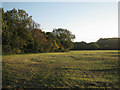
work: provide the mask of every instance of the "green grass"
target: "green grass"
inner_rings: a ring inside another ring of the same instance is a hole
[[[118,56],[120,55],[117,50],[100,50],[96,51],[72,51],[68,52],[52,53],[29,54],[21,55],[4,55],[2,58],[2,72],[3,88],[40,88],[44,87],[53,88],[118,88],[118,76],[119,78],[118,71],[119,67],[118,66]]]

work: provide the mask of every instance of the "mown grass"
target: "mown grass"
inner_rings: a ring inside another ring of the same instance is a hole
[[[100,50],[96,51],[72,51],[68,52],[52,53],[46,53],[22,55],[6,55],[2,57],[2,74],[3,88],[45,88],[43,87],[52,88],[118,88],[118,76],[119,78],[118,71],[119,67],[118,66],[118,56],[120,55],[117,50]]]

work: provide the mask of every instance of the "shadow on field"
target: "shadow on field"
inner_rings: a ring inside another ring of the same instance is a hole
[[[56,68],[56,70],[81,70],[83,69],[77,68]]]
[[[120,68],[112,68],[110,69],[104,69],[92,70],[88,70],[91,71],[103,71],[101,72],[107,71],[111,71],[109,72],[114,71],[114,72],[120,70]]]

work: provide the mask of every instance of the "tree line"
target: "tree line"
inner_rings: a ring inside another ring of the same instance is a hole
[[[120,50],[120,38],[101,38],[96,42],[87,43],[83,41],[81,42],[74,42],[74,48],[73,46],[72,50]]]
[[[73,47],[73,40],[75,39],[75,35],[72,34],[69,30],[61,28],[55,29],[51,32],[45,32],[40,29],[40,24],[36,23],[32,18],[32,16],[29,16],[27,12],[23,10],[18,9],[17,11],[15,8],[14,8],[5,12],[3,8],[1,9],[2,11],[2,50],[3,54],[11,53],[9,54],[16,53],[27,53],[50,52],[54,52],[67,51]]]
[[[27,12],[23,10],[19,9],[17,10],[14,8],[5,12],[3,8],[1,9],[0,9],[2,13],[2,53],[4,54],[21,53],[34,53],[51,52],[62,52],[70,50],[114,50],[118,50],[120,45],[118,45],[120,40],[120,38],[101,38],[96,42],[87,43],[83,41],[81,42],[73,42],[74,38],[75,40],[75,35],[70,32],[69,30],[61,28],[55,29],[54,28],[52,32],[45,32],[40,29],[40,24],[39,24],[32,19],[32,16],[29,16]]]

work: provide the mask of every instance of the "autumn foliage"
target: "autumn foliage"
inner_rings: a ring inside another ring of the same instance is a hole
[[[40,24],[36,23],[33,19],[32,21],[32,16],[29,16],[27,12],[23,10],[18,9],[17,11],[14,7],[14,9],[4,12],[3,8],[2,11],[2,48],[3,54],[20,53],[35,53],[48,52],[52,52],[67,51],[72,48],[73,44],[72,40],[75,38],[75,35],[74,35],[69,31],[67,29],[57,28],[59,29],[54,29],[53,32],[45,32],[40,29]]]

